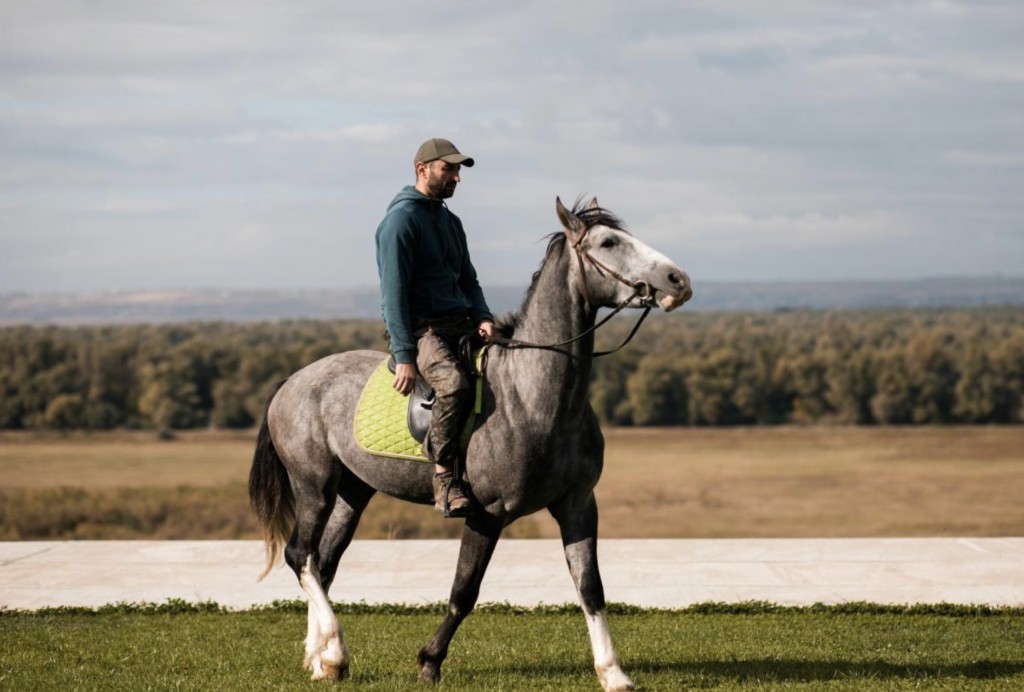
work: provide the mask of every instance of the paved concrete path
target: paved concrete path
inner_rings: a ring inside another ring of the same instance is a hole
[[[602,540],[599,547],[607,600],[651,607],[681,607],[702,602],[766,601],[784,605],[862,601],[890,604],[938,602],[1024,606],[1024,538],[965,538],[957,539],[864,539]],[[264,563],[263,543],[252,541],[107,541],[103,542],[0,542],[0,608],[27,609],[54,606],[96,606],[121,602],[212,601],[233,609],[303,596],[289,569],[276,569],[262,582],[255,581]],[[447,600],[458,552],[457,540],[381,541],[355,541],[344,558],[331,595],[336,602],[429,604]],[[504,540],[499,544],[483,584],[480,601],[532,605],[577,602],[558,540]]]

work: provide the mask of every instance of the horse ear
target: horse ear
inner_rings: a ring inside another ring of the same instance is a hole
[[[556,197],[556,211],[565,232],[571,242],[576,243],[581,236],[585,226],[579,218],[564,206],[559,197]]]
[[[587,210],[599,210],[600,206],[595,195],[590,201],[587,206]]]

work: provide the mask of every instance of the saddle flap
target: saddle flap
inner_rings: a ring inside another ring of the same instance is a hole
[[[421,375],[417,374],[414,389],[409,398],[407,413],[407,424],[411,435],[417,442],[421,443],[425,441],[431,418],[435,395],[434,391]],[[389,371],[395,374],[396,364],[393,355],[388,358],[387,365]]]

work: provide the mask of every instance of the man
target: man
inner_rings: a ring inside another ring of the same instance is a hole
[[[474,159],[461,154],[449,140],[434,138],[422,143],[414,158],[415,184],[405,186],[392,201],[376,233],[377,264],[380,278],[382,314],[387,330],[388,343],[397,365],[393,387],[405,396],[412,392],[419,372],[436,393],[424,454],[435,462],[434,490],[435,506],[443,511],[446,495],[451,516],[464,516],[470,512],[469,498],[451,471],[459,453],[460,431],[472,399],[471,379],[457,363],[458,343],[463,336],[475,332],[485,340],[493,335],[493,320],[471,262],[462,223],[443,202],[453,195],[458,184],[462,166],[473,167]]]

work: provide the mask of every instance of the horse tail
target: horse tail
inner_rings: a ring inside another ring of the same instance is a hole
[[[262,423],[258,435],[249,477],[249,495],[250,505],[263,531],[267,562],[264,570],[259,577],[261,581],[280,561],[294,524],[295,516],[295,501],[287,471],[278,455],[269,431],[267,415],[271,402],[285,381],[276,384],[268,398]]]

